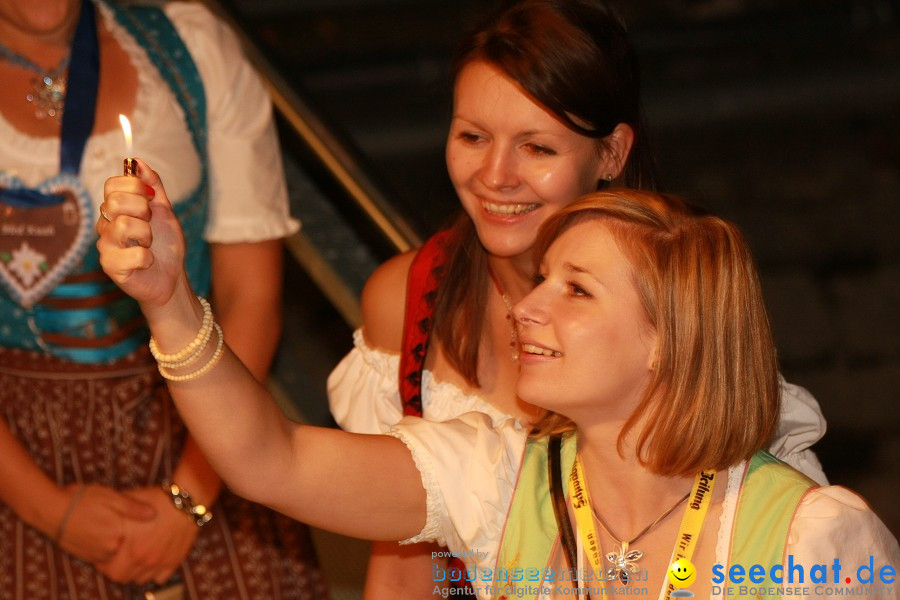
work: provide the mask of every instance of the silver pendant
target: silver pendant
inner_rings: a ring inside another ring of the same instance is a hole
[[[66,77],[61,74],[55,77],[48,75],[37,77],[32,80],[32,87],[34,91],[26,96],[26,100],[35,106],[35,117],[40,120],[50,117],[61,123],[66,93],[67,81]]]
[[[607,561],[612,564],[614,572],[614,577],[618,579],[623,585],[627,585],[632,579],[634,574],[640,568],[636,561],[643,557],[643,552],[638,550],[628,550],[628,544],[622,543],[619,553],[611,552],[606,555]]]

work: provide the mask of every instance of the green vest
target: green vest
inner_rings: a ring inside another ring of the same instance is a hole
[[[806,493],[816,485],[813,481],[766,452],[760,451],[755,454],[748,464],[741,487],[732,531],[729,564],[761,564],[768,573],[771,566],[784,563],[788,531],[796,508]],[[547,455],[549,438],[545,436],[528,441],[502,539],[494,576],[495,588],[505,589],[506,596],[520,598],[538,596],[510,594],[510,588],[538,588],[538,583],[510,581],[513,572],[546,572],[559,541],[559,534],[551,502]],[[565,474],[571,471],[576,453],[576,435],[568,434],[563,439],[560,461]],[[548,585],[559,582],[547,579]],[[503,580],[509,573],[510,579]]]

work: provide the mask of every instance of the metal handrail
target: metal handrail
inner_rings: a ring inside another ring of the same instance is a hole
[[[261,72],[270,90],[274,106],[292,128],[307,144],[324,165],[399,253],[421,245],[422,239],[409,224],[392,206],[351,157],[340,142],[335,138],[295,92],[289,87],[276,72]]]
[[[395,210],[385,196],[343,144],[329,129],[310,106],[294,90],[278,72],[244,30],[218,0],[202,0],[210,9],[230,26],[241,42],[245,55],[261,76],[267,87],[275,108],[293,132],[300,137],[325,168],[398,253],[421,245],[422,239],[406,219]],[[307,273],[352,329],[361,326],[361,314],[358,296],[301,229],[284,241],[290,255]]]

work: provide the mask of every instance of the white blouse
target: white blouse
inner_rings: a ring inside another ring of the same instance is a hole
[[[354,347],[330,374],[328,381],[328,395],[332,415],[343,429],[356,433],[386,433],[403,417],[399,393],[399,355],[380,351],[368,346],[360,329],[354,332]],[[822,485],[828,482],[819,462],[810,447],[825,434],[825,422],[817,403],[810,393],[801,387],[787,383],[781,378],[782,410],[777,431],[769,452]],[[467,394],[452,384],[438,381],[427,369],[423,374],[422,396],[424,417],[432,421],[447,421],[473,411],[484,413],[495,426],[514,419],[495,408],[477,395]]]
[[[225,243],[252,242],[283,237],[296,231],[300,224],[289,217],[286,188],[268,94],[256,72],[244,57],[236,36],[199,2],[171,2],[163,7],[189,50],[203,81],[206,99],[211,192],[210,209],[204,237],[207,241]],[[116,21],[109,8],[99,2],[100,16],[127,54],[138,74],[138,90],[134,112],[129,116],[134,137],[132,154],[144,160],[160,174],[172,202],[185,199],[195,188],[200,178],[200,163],[187,128],[180,105],[139,44]],[[5,172],[31,187],[59,173],[59,138],[37,138],[20,133],[0,115],[0,164]],[[108,177],[121,174],[126,150],[123,133],[117,128],[89,138],[82,163],[81,178],[96,207],[103,201],[103,184]]]
[[[421,533],[405,542],[436,541],[459,555],[467,565],[492,571],[496,568],[502,534],[524,451],[527,432],[511,419],[495,426],[485,414],[467,413],[452,421],[439,423],[408,417],[392,428],[391,433],[407,445],[421,474],[428,507],[426,523]],[[873,561],[877,581],[865,586],[864,593],[897,598],[898,583],[882,583],[877,576],[883,566],[900,567],[900,550],[897,541],[861,498],[849,490],[835,485],[811,490],[800,503],[793,517],[789,532],[786,554],[793,557],[793,563],[805,566],[806,583],[783,584],[799,591],[795,596],[802,598],[833,597],[834,592],[828,588],[858,589],[857,569]],[[731,535],[745,462],[729,469],[727,487],[717,534],[716,563],[723,566],[727,577]],[[830,583],[835,558],[842,566],[840,585],[810,582],[811,565],[827,565]],[[754,586],[726,581],[713,590],[713,599],[739,596],[739,585]],[[474,586],[479,598],[491,598],[482,581]],[[853,585],[844,585],[844,576],[853,579]],[[666,596],[664,586],[660,591],[660,600]],[[699,576],[707,576],[701,568]]]
[[[331,413],[342,429],[356,433],[385,434],[403,417],[399,391],[399,354],[384,352],[368,347],[361,329],[357,329],[353,335],[354,347],[333,370],[328,379],[327,388]],[[422,388],[423,413],[428,420],[443,421],[453,419],[464,413],[475,411],[488,415],[495,425],[512,418],[478,396],[464,392],[454,385],[436,380],[430,371],[424,370]]]

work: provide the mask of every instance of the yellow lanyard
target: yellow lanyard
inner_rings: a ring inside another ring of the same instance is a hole
[[[606,577],[601,556],[602,552],[591,509],[590,495],[583,476],[580,458],[576,456],[572,471],[568,481],[570,499],[575,517],[578,534],[581,540],[595,577],[599,583],[599,588],[605,588]]]
[[[716,474],[715,470],[701,471],[697,474],[685,511],[680,527],[672,562],[682,559],[690,560],[696,547],[697,542],[712,499]],[[667,587],[666,597],[669,597],[675,586],[670,581]]]
[[[602,562],[602,554],[591,508],[591,501],[579,457],[576,457],[569,480],[569,496],[575,516],[578,532],[594,573],[600,583],[601,588],[605,586],[606,577]],[[695,478],[678,534],[672,561],[682,558],[689,560],[692,556],[711,501],[715,478],[715,471],[701,471]],[[639,566],[634,562],[643,555],[638,551],[628,551],[628,544],[624,543],[620,554],[612,553],[607,554],[607,560],[614,566],[617,576],[625,570],[623,582],[627,582],[629,574],[637,570]],[[670,582],[667,592],[667,596],[674,588]]]

